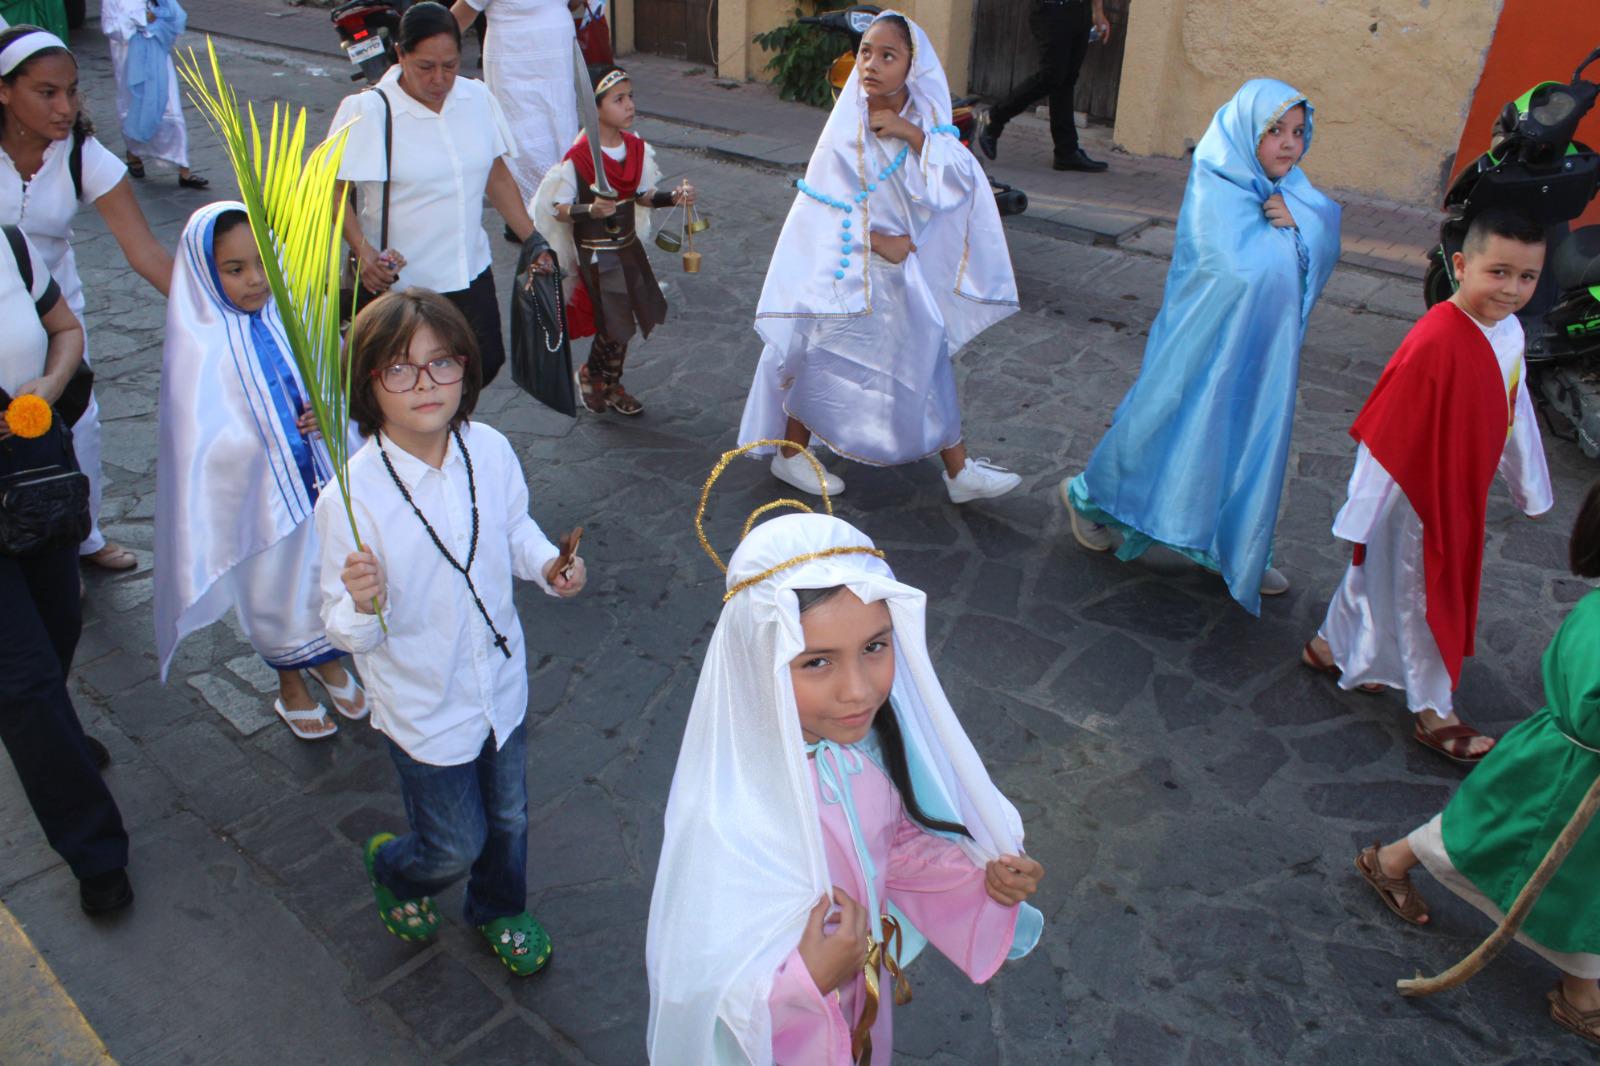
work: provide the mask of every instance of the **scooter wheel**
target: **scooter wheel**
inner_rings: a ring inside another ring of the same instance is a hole
[[[1009,188],[1002,191],[996,190],[996,202],[999,213],[1003,216],[1019,215],[1026,212],[1028,205],[1027,195],[1021,189]]]

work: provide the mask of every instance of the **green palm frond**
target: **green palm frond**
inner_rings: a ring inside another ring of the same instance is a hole
[[[341,234],[345,202],[334,203],[348,127],[341,128],[307,150],[307,110],[293,114],[274,103],[265,143],[252,103],[241,113],[238,96],[223,76],[214,46],[208,36],[209,80],[192,50],[177,63],[192,99],[220,138],[234,172],[294,360],[307,389],[316,421],[333,466],[337,483],[356,544],[362,543],[351,503],[346,468],[348,453],[349,380],[340,335]]]

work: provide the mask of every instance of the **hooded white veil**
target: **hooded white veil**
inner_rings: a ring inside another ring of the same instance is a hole
[[[906,86],[925,136],[921,157],[908,159],[897,178],[904,179],[912,197],[935,209],[922,232],[911,234],[922,267],[944,316],[952,355],[977,333],[1018,310],[1016,285],[998,211],[981,166],[953,133],[949,85],[931,40],[916,22],[907,18],[914,45]],[[871,313],[871,296],[865,255],[857,255],[843,280],[834,277],[839,258],[830,237],[840,224],[840,213],[803,193],[797,193],[774,251],[758,307],[756,329],[765,342],[787,355],[795,345],[804,345],[815,317]],[[866,161],[867,98],[860,85],[858,71],[852,69],[809,160],[805,180],[810,187],[844,198],[867,186],[876,176]],[[851,217],[863,238],[870,227],[871,197]],[[886,9],[875,21],[897,15]]]
[[[864,533],[829,515],[800,514],[769,520],[751,531],[728,563],[728,589],[759,578],[728,598],[709,645],[688,721],[666,811],[664,840],[651,903],[646,953],[651,996],[647,1042],[652,1063],[691,1066],[767,1066],[773,1061],[768,1001],[775,971],[798,943],[809,912],[830,885],[815,794],[809,776],[788,663],[805,647],[795,589],[846,586],[865,602],[886,601],[891,612],[897,660],[892,695],[920,799],[929,811],[951,812],[973,835],[960,844],[979,866],[1002,853],[1021,853],[1023,832],[1015,807],[997,790],[941,688],[926,649],[924,592],[897,582]]]

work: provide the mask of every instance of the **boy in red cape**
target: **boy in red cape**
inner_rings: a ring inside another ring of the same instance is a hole
[[[574,264],[581,283],[568,288],[567,325],[570,338],[594,335],[587,363],[577,372],[585,407],[596,413],[640,414],[644,406],[620,385],[628,344],[636,330],[645,336],[665,319],[667,305],[651,269],[643,242],[649,235],[648,213],[638,218],[638,208],[664,209],[695,201],[695,189],[686,182],[670,192],[655,189],[660,177],[652,148],[630,131],[636,112],[628,73],[613,65],[592,68],[605,173],[617,199],[597,197],[593,157],[586,135],[581,133],[561,163],[548,171],[529,209],[561,263]]]
[[[1353,557],[1317,635],[1302,649],[1303,664],[1336,677],[1341,688],[1377,692],[1387,687],[1405,690],[1418,742],[1459,762],[1477,763],[1494,743],[1458,719],[1451,703],[1465,656],[1473,655],[1488,492],[1496,472],[1503,474],[1518,508],[1532,517],[1545,513],[1554,501],[1534,408],[1524,385],[1524,331],[1515,314],[1531,297],[1544,260],[1543,230],[1515,215],[1486,213],[1475,218],[1453,264],[1459,287],[1453,298],[1430,309],[1405,337],[1349,432],[1360,443],[1346,503],[1335,519],[1333,534],[1355,544]]]

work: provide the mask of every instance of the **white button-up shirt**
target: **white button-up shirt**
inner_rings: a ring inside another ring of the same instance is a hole
[[[528,697],[524,636],[512,596],[512,576],[535,581],[552,595],[542,571],[559,553],[528,514],[529,496],[521,466],[510,444],[498,431],[480,423],[467,423],[460,429],[471,462],[479,519],[478,545],[470,572],[484,606],[508,644],[509,658],[499,649],[462,576],[445,559],[385,468],[381,447],[418,508],[456,561],[467,564],[472,528],[467,466],[452,438],[441,468],[434,468],[378,435],[368,440],[349,461],[348,476],[353,509],[362,540],[379,560],[386,580],[385,633],[376,616],[358,612],[339,575],[355,543],[340,494],[331,487],[320,495],[315,514],[321,550],[322,615],[331,643],[353,653],[367,691],[373,725],[419,762],[449,767],[474,760],[492,731],[497,749],[524,718]]]
[[[491,264],[492,252],[483,224],[485,189],[495,159],[516,154],[511,133],[501,107],[482,82],[458,76],[438,113],[413,98],[398,84],[402,67],[395,65],[381,78],[376,90],[358,92],[342,101],[329,128],[331,133],[352,119],[338,177],[356,184],[360,227],[368,242],[381,253],[383,183],[386,173],[383,100],[376,93],[385,92],[392,109],[392,152],[388,244],[406,258],[396,289],[419,285],[441,293],[462,291]]]

